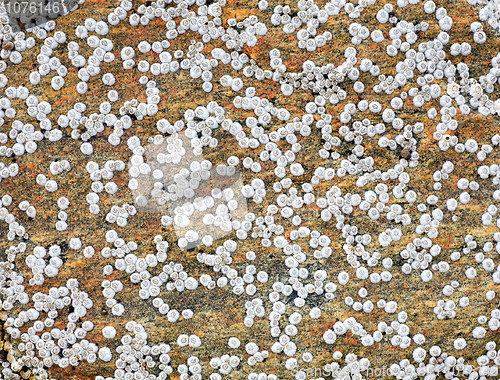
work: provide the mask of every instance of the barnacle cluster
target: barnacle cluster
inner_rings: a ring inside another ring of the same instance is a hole
[[[500,308],[496,297],[500,280],[500,188],[498,84],[500,80],[499,0],[442,3],[438,1],[316,0],[239,2],[227,0],[77,1],[22,3],[6,0],[0,6],[0,290],[3,333],[0,378],[67,379],[69,367],[80,371],[76,378],[100,380],[237,379],[367,379],[380,376],[399,379],[498,379],[500,356],[494,333],[500,328]]]

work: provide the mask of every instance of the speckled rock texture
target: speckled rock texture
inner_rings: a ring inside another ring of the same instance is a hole
[[[76,277],[95,304],[86,317],[96,324],[86,339],[99,345],[106,345],[114,352],[129,320],[140,322],[149,334],[148,344],[172,343],[172,379],[178,378],[176,367],[192,355],[199,356],[205,371],[202,379],[208,379],[210,358],[228,353],[241,356],[242,362],[229,378],[245,380],[249,372],[275,373],[279,379],[291,379],[291,373],[284,368],[285,356],[271,353],[269,359],[251,368],[246,362],[245,342],[253,341],[263,349],[269,349],[275,339],[270,336],[268,318],[257,318],[251,329],[244,326],[245,302],[259,295],[269,309],[268,289],[274,281],[285,280],[288,274],[282,253],[274,247],[263,248],[259,239],[240,240],[231,265],[243,272],[247,263],[245,252],[253,249],[257,254],[254,265],[270,274],[269,284],[257,284],[258,291],[254,297],[234,295],[229,288],[209,290],[200,286],[196,291],[162,292],[160,296],[175,310],[193,309],[194,318],[171,323],[152,306],[151,300],[143,301],[138,296],[139,285],[131,283],[127,274],[115,270],[111,276],[103,275],[103,267],[113,262],[98,253],[106,244],[104,234],[113,227],[127,241],[137,241],[139,257],[156,251],[152,238],[159,233],[170,243],[168,259],[179,263],[195,278],[210,271],[195,259],[201,247],[189,252],[178,248],[173,227],[162,227],[159,214],[138,212],[123,229],[108,223],[104,219],[111,206],[133,202],[127,170],[115,173],[114,181],[120,189],[113,195],[103,194],[100,201],[101,213],[96,216],[89,214],[85,197],[90,191],[91,182],[84,165],[90,159],[102,164],[110,159],[129,160],[131,153],[124,142],[133,134],[144,140],[158,133],[154,125],[160,117],[173,121],[182,118],[186,109],[216,101],[233,120],[242,120],[251,114],[232,105],[235,93],[219,84],[218,79],[223,74],[237,75],[236,71],[224,64],[214,69],[214,90],[206,94],[201,88],[201,79],[194,80],[183,70],[156,78],[161,97],[160,110],[155,117],[136,122],[123,136],[121,145],[114,147],[107,142],[108,128],[90,140],[95,152],[88,158],[80,153],[81,141],[72,140],[68,129],[57,143],[40,142],[36,153],[16,158],[1,158],[5,164],[18,162],[21,175],[0,182],[0,194],[8,193],[18,202],[25,199],[37,207],[37,217],[33,221],[17,208],[11,207],[16,219],[27,227],[29,252],[37,245],[67,244],[72,237],[80,237],[84,246],[92,245],[97,251],[92,259],[85,258],[80,250],[63,249],[64,263],[57,277],[46,279],[43,286],[28,288],[29,294],[64,285],[67,279]],[[299,354],[309,350],[315,357],[308,367],[319,368],[330,361],[333,350],[369,357],[373,367],[383,367],[411,356],[414,345],[405,350],[393,347],[387,338],[369,348],[362,346],[359,339],[349,333],[338,338],[334,345],[326,345],[321,336],[336,322],[352,315],[371,333],[379,322],[391,320],[385,312],[376,307],[372,313],[355,312],[342,301],[349,295],[358,300],[357,290],[364,285],[373,303],[380,299],[397,301],[399,310],[407,311],[410,334],[423,333],[427,339],[424,349],[434,345],[469,360],[485,353],[484,343],[490,340],[499,341],[498,335],[490,330],[482,341],[473,339],[471,333],[479,315],[488,315],[497,299],[487,302],[483,296],[487,290],[500,290],[481,269],[474,280],[463,282],[466,267],[479,267],[472,253],[453,263],[448,273],[435,272],[431,283],[422,283],[419,270],[407,276],[399,270],[404,261],[398,254],[416,235],[412,224],[403,228],[402,240],[382,249],[375,240],[369,247],[394,260],[392,282],[375,284],[355,278],[336,292],[336,298],[330,302],[319,296],[307,298],[304,311],[319,305],[324,313],[318,320],[304,318],[296,338]],[[418,137],[419,166],[409,170],[412,179],[409,185],[422,201],[435,192],[442,199],[459,196],[456,181],[461,177],[478,178],[476,154],[441,151],[432,137],[436,125],[426,117],[427,109],[440,106],[436,99],[417,109],[408,98],[399,115],[406,123],[424,122],[426,131]],[[346,46],[351,46],[348,26],[351,21],[345,13],[332,18],[318,30],[330,30],[335,38],[313,53],[298,49],[296,38],[271,25],[269,20],[276,2],[272,0],[267,11],[258,10],[256,1],[229,1],[222,14],[224,26],[228,18],[235,17],[239,20],[254,14],[268,26],[268,33],[254,47],[242,49],[263,68],[269,68],[269,49],[280,49],[289,72],[298,71],[305,60],[313,60],[317,65],[326,63],[341,64]],[[85,102],[89,112],[96,112],[110,88],[103,86],[99,75],[89,81],[90,90],[84,95],[76,94],[77,70],[69,62],[64,44],[54,52],[69,69],[64,89],[54,92],[47,77],[35,88],[27,80],[29,73],[37,68],[36,49],[24,52],[22,64],[8,66],[9,86],[25,85],[42,100],[50,102],[59,113],[69,111],[77,101]],[[482,226],[481,215],[491,202],[492,181],[477,179],[481,188],[474,192],[470,203],[457,208],[458,222],[451,223],[451,212],[446,212],[436,242],[442,246],[441,258],[463,248],[465,234],[473,234],[480,248],[499,229],[494,225]],[[132,27],[124,20],[106,36],[114,42],[115,63],[101,65],[101,72],[112,72],[116,78],[115,89],[120,93],[118,105],[132,97],[144,102],[145,86],[138,83],[141,74],[136,70],[123,71],[119,51],[126,46],[136,47],[141,40],[164,40],[166,26],[159,18],[146,26]],[[485,25],[488,41],[483,45],[473,44],[469,24],[478,19],[477,10],[461,0],[436,2],[446,7],[454,22],[449,40],[470,42],[474,50],[468,57],[450,57],[452,62],[464,61],[469,65],[471,78],[487,74],[491,60],[500,50],[499,34]],[[322,268],[334,279],[340,271],[354,272],[345,259],[342,236],[334,221],[324,222],[320,219],[320,209],[311,206],[301,211],[304,225],[324,232],[331,238],[333,253],[328,259],[306,261],[310,271]],[[255,86],[257,95],[268,98],[278,107],[286,107],[293,117],[302,115],[306,103],[313,100],[313,93],[298,89],[289,97],[282,96],[278,82],[244,78],[245,86]],[[302,148],[296,159],[305,167],[305,174],[295,179],[296,186],[308,181],[317,166],[338,167],[340,160],[323,160],[316,154],[322,145],[320,132],[314,127],[309,137],[297,136]],[[457,116],[458,128],[454,132],[461,142],[473,137],[480,144],[490,143],[489,138],[500,129],[498,116]],[[74,29],[87,18],[103,19],[118,4],[114,1],[88,0],[68,17],[58,17],[56,30],[62,30],[74,38]],[[82,363],[78,366],[61,369],[55,366],[48,369],[51,379],[88,380],[98,375],[113,376],[115,358],[110,362]],[[456,278],[461,282],[451,299],[469,296],[472,306],[458,309],[456,319],[439,321],[433,312],[437,300],[446,298],[441,289]],[[259,151],[242,150],[227,132],[220,129],[213,131],[220,144],[217,149],[204,149],[204,158],[223,163],[230,155],[258,157]],[[379,65],[383,74],[393,75],[396,59],[385,55],[386,41],[377,45],[368,39],[358,47],[358,60],[370,58]],[[409,21],[431,21],[429,31],[418,34],[423,42],[437,36],[438,26],[421,5],[394,9],[395,17]],[[114,297],[126,307],[122,317],[114,317],[105,305],[100,283],[105,279],[120,279],[125,288]],[[50,176],[50,161],[68,159],[73,169],[58,176],[59,190],[49,194],[34,181],[38,173]],[[357,225],[361,232],[379,233],[394,226],[383,217],[374,223],[361,210],[355,210],[345,221]],[[366,153],[373,156],[376,166],[387,169],[397,163],[402,153],[379,148],[374,139],[366,144]],[[455,163],[455,170],[439,192],[432,190],[432,175],[447,159]],[[67,231],[57,232],[54,227],[59,209],[55,200],[64,195],[71,201]],[[347,100],[354,102],[362,98],[388,104],[392,96],[365,91],[361,96],[353,92],[351,80],[340,85],[347,91]],[[387,37],[389,26],[381,26],[374,17],[385,1],[369,7],[357,21],[370,29],[379,27]],[[320,194],[335,184],[345,193],[357,191],[354,178],[348,176],[321,183],[315,190]],[[180,348],[174,343],[180,333],[197,334],[203,341],[199,349]],[[191,40],[200,37],[188,32],[173,41],[169,51],[187,48]],[[259,175],[270,189],[274,181],[274,164],[268,161]],[[270,190],[260,206],[249,201],[249,210],[260,213],[274,200],[274,192]],[[340,126],[338,117],[346,101],[326,108],[333,116],[334,134]],[[114,340],[104,339],[100,331],[109,323],[118,330]],[[5,239],[6,224],[0,226],[0,256],[12,244]],[[457,337],[467,337],[468,346],[458,353],[452,346]],[[18,257],[18,269],[28,280],[32,275],[22,257]],[[240,348],[232,350],[226,344],[231,335],[243,341]],[[500,163],[496,147],[483,164]],[[362,73],[361,78],[368,89],[375,84],[375,78]],[[54,327],[62,327],[68,311],[62,309]],[[5,345],[11,339],[5,335],[0,361],[8,360]],[[249,170],[241,170],[244,182],[251,180],[256,175]],[[26,106],[17,98],[12,106],[25,112]],[[204,54],[223,42],[205,44]],[[342,141],[341,149],[348,153],[354,146]],[[89,46],[80,44],[85,56],[91,54]],[[156,53],[141,54],[148,60],[158,57]],[[18,112],[17,119],[31,119],[26,113]],[[2,314],[4,318],[20,310],[15,308]],[[8,134],[9,122],[0,127],[0,131]],[[151,271],[153,275],[162,270],[159,266]],[[285,232],[292,224],[284,220]],[[285,1],[295,11],[297,4]],[[282,125],[272,122],[273,131]],[[402,90],[411,88],[412,81]]]

